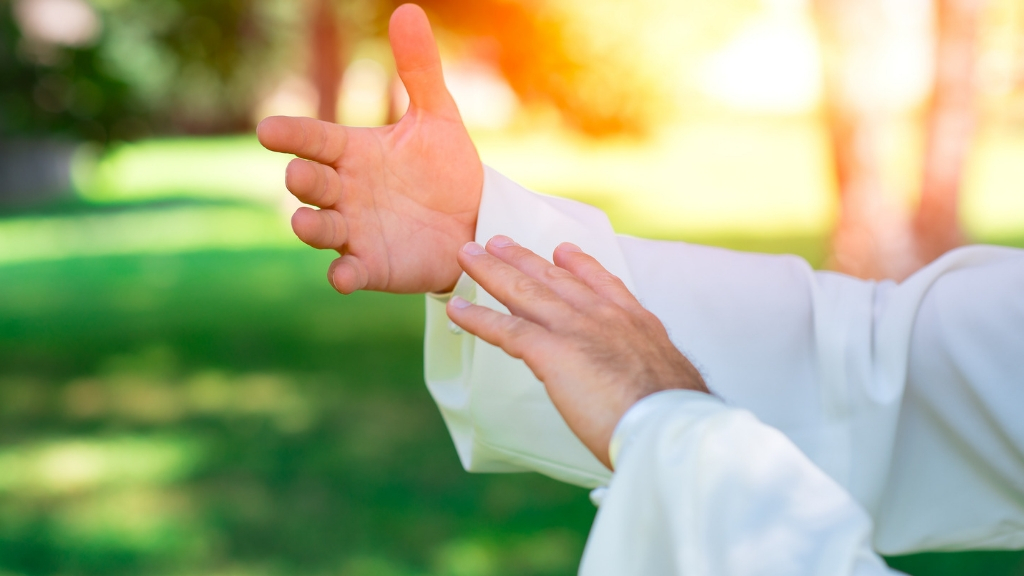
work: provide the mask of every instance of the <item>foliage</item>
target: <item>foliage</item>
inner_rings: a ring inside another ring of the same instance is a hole
[[[0,3],[0,74],[5,80],[0,90],[0,135],[60,135],[97,141],[132,140],[149,134],[220,133],[249,129],[255,104],[285,72],[303,73],[306,4],[281,0],[89,0],[101,23],[97,37],[83,46],[64,46],[36,41],[25,34],[14,17],[16,1]],[[665,97],[664,86],[655,78],[646,77],[616,46],[602,45],[593,34],[572,34],[571,15],[551,2],[523,0],[423,0],[435,23],[494,62],[524,102],[553,104],[570,125],[588,134],[642,133],[651,127]],[[385,37],[388,15],[400,3],[393,0],[336,1],[343,42],[349,47],[363,40]]]
[[[661,78],[648,76],[635,60],[636,53],[607,42],[608,36],[573,24],[579,17],[555,3],[532,0],[422,0],[422,5],[436,15],[440,22],[476,43],[476,49],[493,60],[520,97],[528,103],[547,103],[553,105],[569,125],[585,133],[596,136],[616,134],[642,134],[651,129],[667,98],[667,88]]]
[[[63,45],[36,40],[20,28],[15,15],[17,2],[0,2],[0,74],[5,80],[0,87],[0,135],[59,135],[98,141],[135,139],[151,133],[210,132],[235,131],[249,127],[249,113],[267,75],[281,59],[292,8],[282,0],[230,0],[211,2],[200,0],[94,0],[90,5],[100,22],[96,37],[81,45]]]

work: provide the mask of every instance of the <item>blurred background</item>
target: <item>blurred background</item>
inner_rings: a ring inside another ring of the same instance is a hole
[[[309,115],[356,125],[376,125],[400,118],[407,101],[386,45],[386,21],[396,2],[379,0],[0,0],[0,574],[447,575],[472,576],[574,574],[594,511],[585,491],[533,475],[468,475],[461,470],[443,424],[422,383],[422,299],[369,293],[338,297],[324,279],[331,254],[311,250],[291,237],[287,219],[296,206],[282,185],[286,157],[263,151],[253,135],[256,122],[269,114]],[[427,0],[452,90],[485,162],[535,190],[582,200],[606,209],[619,232],[805,256],[811,263],[868,278],[902,278],[947,249],[973,241],[1024,246],[1024,4],[1012,0]],[[891,564],[912,574],[1024,574],[1024,557],[1015,551],[890,557]]]

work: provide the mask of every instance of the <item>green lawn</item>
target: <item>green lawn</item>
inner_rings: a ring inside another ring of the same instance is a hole
[[[422,383],[422,298],[367,294],[344,297],[333,294],[323,277],[330,255],[307,250],[267,249],[86,257],[0,266],[0,574],[166,574],[517,575],[574,573],[594,511],[584,491],[534,475],[469,475],[461,470],[441,420]],[[899,559],[897,565],[916,574],[1021,574],[1021,556],[1013,552],[975,555],[932,555]],[[813,255],[819,242],[795,240],[787,246]]]
[[[461,470],[440,418],[422,383],[422,298],[364,294],[343,298],[333,293],[323,279],[327,256],[310,251],[280,250],[107,257],[12,265],[0,269],[0,574],[568,574],[574,571],[594,510],[584,491],[534,475],[469,475]]]

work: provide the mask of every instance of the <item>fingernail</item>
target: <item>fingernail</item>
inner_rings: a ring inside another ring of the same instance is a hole
[[[453,296],[450,301],[451,305],[455,308],[459,309],[463,309],[468,307],[472,304],[465,299],[459,296]]]
[[[508,237],[503,235],[497,235],[492,237],[488,244],[499,248],[513,246],[519,246],[515,241]]]
[[[563,251],[570,252],[582,252],[581,248],[574,244],[569,242],[564,242],[558,246],[558,249]]]
[[[469,242],[463,246],[462,250],[466,253],[472,255],[480,255],[486,253],[485,248],[479,244],[475,242]]]
[[[337,291],[337,288],[334,282],[334,273],[336,268],[333,264],[329,267],[327,277],[330,285]]]

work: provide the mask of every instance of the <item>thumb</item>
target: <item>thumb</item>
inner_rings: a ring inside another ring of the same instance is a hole
[[[439,52],[426,15],[420,7],[414,4],[403,4],[394,11],[390,20],[389,35],[398,73],[410,97],[411,106],[432,112],[442,114],[457,111],[455,104],[444,83]]]

